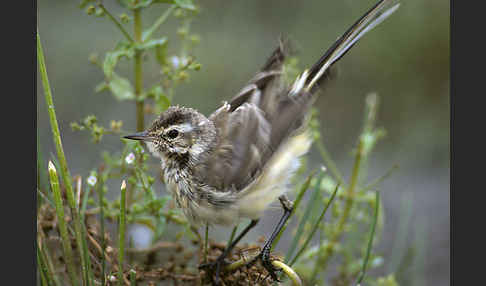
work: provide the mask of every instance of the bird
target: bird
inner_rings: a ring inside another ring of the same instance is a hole
[[[339,37],[312,66],[298,75],[293,83],[287,83],[284,79],[284,63],[290,52],[288,40],[280,38],[278,45],[261,68],[238,93],[208,116],[204,115],[195,109],[176,105],[168,108],[144,131],[125,136],[126,139],[142,140],[153,155],[160,159],[163,178],[167,189],[192,225],[234,225],[245,217],[251,221],[232,242],[215,262],[199,265],[214,274],[213,284],[218,285],[222,268],[226,262],[225,258],[250,229],[256,225],[268,207],[278,199],[283,209],[283,215],[269,238],[265,243],[258,257],[273,279],[278,281],[275,267],[271,264],[270,253],[272,242],[281,230],[293,209],[292,202],[286,196],[292,176],[299,166],[299,160],[312,146],[312,138],[308,126],[311,108],[328,81],[334,78],[335,70],[333,65],[355,45],[361,37],[397,10],[400,4],[392,0],[380,0]]]

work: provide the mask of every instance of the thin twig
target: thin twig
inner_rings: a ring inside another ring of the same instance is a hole
[[[108,11],[102,3],[99,3],[97,4],[110,19],[119,29],[130,42],[133,43],[134,41],[130,35],[124,28],[120,22]]]
[[[142,38],[142,42],[145,42],[150,39],[151,35],[163,24],[170,15],[174,9],[175,9],[176,5],[173,5],[167,9],[154,23],[151,27],[144,32],[143,31]]]

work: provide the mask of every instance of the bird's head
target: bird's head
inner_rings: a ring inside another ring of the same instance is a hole
[[[164,160],[177,160],[182,158],[194,161],[199,159],[202,154],[209,150],[216,137],[216,130],[213,122],[194,109],[176,106],[170,107],[157,118],[147,130],[141,132],[126,136],[124,138],[135,140],[142,140],[146,142],[149,149],[154,155]]]

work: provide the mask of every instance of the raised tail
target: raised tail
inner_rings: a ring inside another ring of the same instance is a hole
[[[399,8],[400,4],[395,0],[381,0],[376,4],[351,26],[323,55],[310,69],[304,71],[296,80],[292,88],[292,93],[297,93],[303,89],[307,92],[314,93],[318,88],[319,84],[323,82],[329,76],[330,70],[329,68],[352,48],[362,36],[379,24]]]

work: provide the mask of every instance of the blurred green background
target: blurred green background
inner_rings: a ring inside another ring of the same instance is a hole
[[[364,37],[338,64],[339,75],[316,102],[320,115],[323,140],[341,170],[349,177],[352,160],[350,152],[355,145],[362,123],[365,95],[375,91],[381,98],[378,125],[386,128],[387,136],[379,142],[370,161],[369,177],[375,178],[383,174],[395,163],[400,167],[381,186],[386,221],[383,239],[378,250],[385,255],[384,273],[396,270],[413,253],[409,267],[402,267],[399,275],[401,285],[449,285],[450,249],[449,144],[449,91],[450,81],[449,2],[444,0],[405,0],[396,13]],[[191,31],[200,35],[201,41],[194,54],[202,66],[200,72],[192,72],[189,84],[183,84],[176,91],[174,103],[194,107],[208,114],[224,100],[233,96],[256,72],[276,45],[280,34],[289,35],[298,49],[299,67],[302,69],[310,65],[359,17],[374,4],[374,0],[312,1],[278,0],[214,1],[195,2],[200,8],[200,14],[195,17]],[[80,120],[90,114],[95,114],[103,125],[108,126],[111,119],[124,121],[124,130],[135,130],[135,107],[133,102],[118,102],[107,92],[95,95],[94,88],[104,77],[102,72],[88,61],[89,54],[96,52],[101,56],[123,36],[107,19],[91,17],[78,8],[79,1],[48,0],[38,2],[38,16],[39,30],[43,43],[49,77],[68,162],[73,175],[87,176],[90,170],[100,163],[102,150],[119,151],[122,145],[118,136],[106,136],[101,144],[93,145],[88,133],[72,132],[69,126],[70,122]],[[40,81],[37,80],[38,99],[37,118],[39,143],[44,154],[55,153]],[[147,86],[158,78],[160,72],[150,57],[144,69],[144,80]],[[273,224],[280,212],[271,210],[268,216],[252,235],[256,237]],[[165,10],[165,4],[145,12],[144,23],[149,24]],[[173,37],[177,23],[173,17],[161,28]],[[114,1],[104,1],[105,6],[116,16],[123,12]],[[131,75],[133,67],[122,61],[119,67],[122,74]],[[400,230],[398,223],[410,214],[410,222],[407,228]],[[309,158],[319,158],[316,151],[312,150]]]

